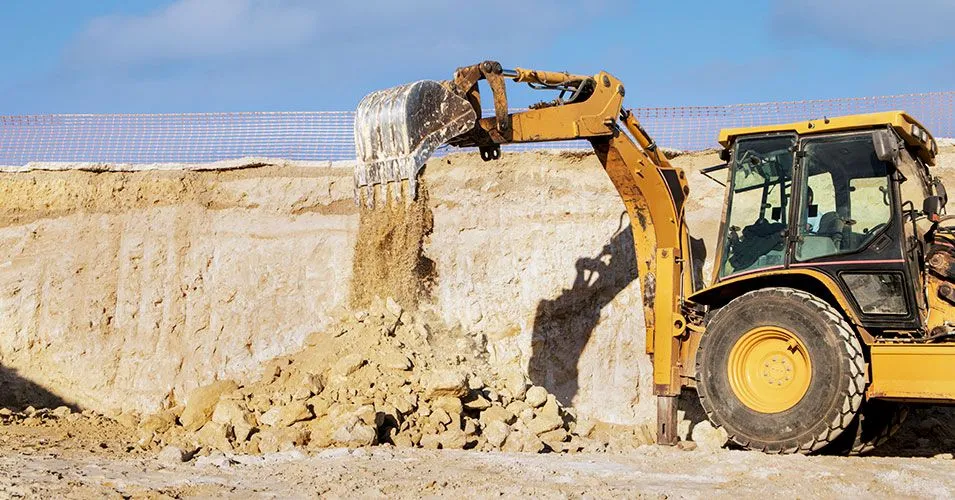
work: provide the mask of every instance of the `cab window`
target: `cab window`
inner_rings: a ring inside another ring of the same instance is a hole
[[[792,136],[771,136],[751,139],[742,139],[737,142],[735,155],[731,166],[729,203],[723,237],[723,251],[718,274],[722,277],[766,267],[783,265],[785,250],[784,234],[786,229],[792,179],[793,155],[796,139]]]
[[[892,219],[888,165],[876,157],[871,133],[808,140],[804,142],[804,170],[807,180],[801,194],[799,229],[795,258],[801,261],[860,250],[869,244]]]

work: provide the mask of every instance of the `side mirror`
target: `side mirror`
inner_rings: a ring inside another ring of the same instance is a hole
[[[889,130],[880,130],[873,133],[873,142],[875,151],[877,156],[880,161],[889,162],[895,162],[899,156],[900,150],[900,146],[899,141],[893,132]]]
[[[948,200],[946,188],[939,177],[935,177],[932,182],[935,193],[940,198],[941,208],[944,208]]]
[[[924,199],[922,211],[928,218],[932,222],[940,222],[940,212],[942,205],[940,196],[929,196]]]
[[[725,162],[729,162],[730,158],[730,150],[728,149],[721,149],[719,155],[720,159]]]

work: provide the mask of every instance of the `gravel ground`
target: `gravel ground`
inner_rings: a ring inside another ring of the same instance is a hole
[[[955,468],[951,459],[929,458],[860,458],[781,456],[770,457],[755,452],[727,451],[713,453],[648,446],[622,454],[539,455],[518,453],[376,449],[332,449],[308,458],[295,452],[260,457],[238,456],[233,459],[199,460],[169,466],[152,457],[136,457],[83,453],[63,457],[53,453],[8,453],[0,457],[0,490],[4,495],[53,498],[128,497],[165,498],[220,496],[250,498],[331,496],[336,497],[399,497],[446,496],[491,497],[507,496],[612,498],[627,497],[748,497],[780,495],[816,498],[867,496],[892,497],[951,497],[955,489]]]

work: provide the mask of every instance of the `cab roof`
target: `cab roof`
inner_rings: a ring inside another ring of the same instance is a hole
[[[892,126],[909,146],[916,149],[918,155],[927,165],[934,165],[937,152],[937,143],[924,126],[904,111],[889,111],[876,113],[852,115],[784,124],[723,129],[719,133],[719,143],[725,148],[729,148],[736,139],[743,136],[779,132],[794,132],[800,135],[808,135],[869,129]]]

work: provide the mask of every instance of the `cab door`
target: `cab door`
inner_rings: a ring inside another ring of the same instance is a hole
[[[801,138],[799,146],[797,170],[799,203],[795,212],[795,236],[791,249],[790,267],[815,269],[833,277],[853,303],[865,326],[876,328],[911,328],[919,322],[910,268],[907,263],[895,165],[878,159],[874,149],[872,132],[854,132]]]

